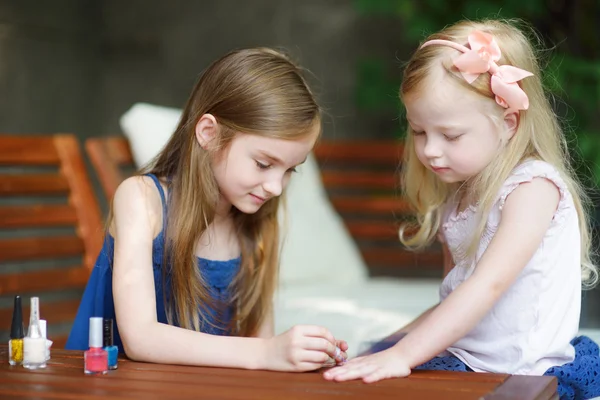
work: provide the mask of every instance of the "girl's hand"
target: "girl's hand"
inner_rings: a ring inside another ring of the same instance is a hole
[[[389,378],[400,377],[405,377],[411,374],[411,370],[407,362],[404,361],[400,354],[392,348],[369,356],[355,358],[349,361],[342,366],[336,367],[329,370],[324,373],[324,378],[328,380],[339,381],[344,381],[362,378],[365,383],[370,383]]]
[[[346,353],[349,347],[347,343],[343,340],[336,340],[336,347],[339,348],[339,352],[337,349],[336,352],[337,356],[334,357],[334,360],[337,365],[341,365],[345,363],[347,360],[347,355]]]
[[[321,368],[326,361],[336,357],[336,345],[341,346],[341,354],[338,354],[338,360],[340,355],[344,358],[348,357],[345,352],[348,347],[345,341],[336,341],[332,334],[325,328],[317,326],[307,325],[299,325],[292,328],[284,333],[267,340],[266,344],[265,359],[265,363],[266,369],[280,371],[309,371]]]

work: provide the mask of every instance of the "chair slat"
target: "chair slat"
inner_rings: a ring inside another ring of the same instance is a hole
[[[18,228],[41,227],[70,226],[75,226],[77,223],[77,217],[74,209],[69,205],[42,204],[44,205],[12,206],[6,206],[0,207],[0,228]]]
[[[42,301],[40,305],[40,316],[47,321],[49,325],[71,322],[74,318],[78,309],[80,298],[75,299],[49,302]],[[0,309],[0,330],[9,330],[10,328],[12,315],[12,308]],[[23,304],[23,314],[25,317],[29,316],[30,312],[29,304]]]
[[[105,139],[97,138],[91,138],[86,141],[85,146],[93,166],[97,174],[106,197],[109,201],[113,199],[116,190],[120,183],[126,178],[119,168],[120,165],[132,163],[130,150],[126,141],[118,140],[121,138],[109,138]]]
[[[0,295],[13,294],[19,294],[35,292],[37,293],[48,290],[69,289],[83,287],[87,281],[89,275],[87,269],[81,266],[66,268],[60,268],[22,273],[0,274]]]
[[[85,286],[92,266],[102,244],[102,226],[99,206],[89,179],[77,138],[71,134],[59,134],[39,136],[5,135],[0,136],[0,166],[7,166],[0,175],[0,197],[15,196],[24,197],[61,196],[67,200],[65,205],[54,202],[34,203],[28,200],[22,203],[13,199],[0,205],[0,228],[9,232],[0,239],[0,295],[7,296],[18,294],[25,296],[38,295],[41,300],[41,314],[51,327],[50,339],[54,341],[53,348],[62,348],[67,340],[66,328],[74,320],[79,302],[79,293]],[[24,228],[51,228],[70,227],[75,232],[70,234],[55,233],[42,237],[42,232],[27,236],[17,230]],[[66,262],[66,258],[82,259],[82,263],[76,261],[76,265],[42,267],[32,270],[38,260],[50,260]],[[13,308],[7,303],[0,310],[0,333],[4,334],[9,326]],[[8,273],[5,263],[29,263],[27,268]],[[56,302],[46,301],[49,292],[55,292],[73,290],[61,295],[61,300]],[[30,311],[25,307],[26,316]]]
[[[129,144],[127,141],[117,137],[110,137],[105,140],[106,146],[106,150],[116,162],[120,165],[129,165],[134,163],[132,155]]]
[[[405,201],[395,196],[377,197],[363,195],[359,196],[331,196],[331,201],[336,210],[340,213],[350,213],[372,215],[389,215],[395,213],[401,214],[409,212],[410,208],[409,204]]]
[[[322,179],[324,184],[327,189],[351,189],[355,190],[374,189],[386,191],[394,191],[399,185],[395,176],[391,173],[368,171],[336,171],[326,170],[322,172]]]
[[[83,241],[79,237],[73,236],[51,236],[47,237],[25,237],[21,238],[0,240],[0,262],[53,258],[72,257],[82,255],[84,250]]]
[[[395,222],[388,220],[378,221],[380,220],[362,221],[346,220],[345,222],[348,230],[355,239],[360,240],[376,240],[381,239],[398,241],[398,227]]]
[[[0,165],[23,166],[46,165],[58,165],[60,161],[57,153],[54,147],[52,136],[22,136],[2,135],[2,146],[0,146]]]
[[[403,150],[402,142],[391,140],[371,140],[341,141],[332,140],[330,141],[323,141],[317,144],[314,149],[314,153],[316,157],[321,163],[340,162],[352,164],[362,164],[389,165],[398,166]]]
[[[90,272],[93,267],[96,258],[102,246],[102,237],[104,233],[99,212],[99,205],[89,179],[86,172],[86,167],[80,153],[77,139],[71,135],[55,135],[54,140],[55,146],[61,160],[61,170],[68,182],[71,190],[69,199],[76,211],[79,223],[78,236],[83,239],[85,252],[84,257],[84,264]]]
[[[56,174],[0,174],[0,196],[38,195],[66,195],[69,191],[68,181],[63,176]]]

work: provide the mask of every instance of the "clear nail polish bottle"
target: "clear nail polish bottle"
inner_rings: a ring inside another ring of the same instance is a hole
[[[107,352],[102,348],[103,344],[103,318],[99,317],[91,317],[89,320],[89,350],[84,352],[84,374],[106,374],[108,371],[108,359]]]
[[[30,369],[46,368],[46,339],[42,337],[42,335],[39,320],[39,297],[31,297],[30,302],[30,319],[27,336],[24,339],[24,346],[23,367]]]

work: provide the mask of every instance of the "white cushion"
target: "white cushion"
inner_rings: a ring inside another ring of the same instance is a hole
[[[282,223],[282,243],[280,281],[282,286],[319,283],[340,284],[364,281],[367,276],[367,268],[355,243],[346,228],[341,218],[333,208],[328,198],[322,183],[319,168],[314,157],[311,153],[305,163],[298,168],[298,172],[291,179],[286,192],[287,219],[279,218]]]
[[[334,284],[362,281],[367,275],[367,269],[357,248],[339,216],[330,204],[322,184],[317,164],[311,154],[305,164],[298,168],[298,173],[293,176],[287,191],[287,222],[280,213],[280,220],[284,234],[281,258],[281,285],[286,286],[299,284],[326,283]],[[140,167],[146,165],[163,147],[176,127],[182,110],[141,103],[137,103],[120,118],[121,127],[130,144],[136,166]]]
[[[175,108],[171,108],[142,103],[135,103],[120,119],[120,125],[123,132],[129,141],[134,161],[138,168],[145,166],[160,152],[176,128],[180,118],[181,110]]]

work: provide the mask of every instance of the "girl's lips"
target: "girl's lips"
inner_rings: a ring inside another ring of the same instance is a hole
[[[442,172],[447,171],[450,169],[446,167],[432,167],[432,170],[435,172]]]
[[[257,201],[263,203],[267,200],[266,199],[256,195],[253,194],[249,194]]]

